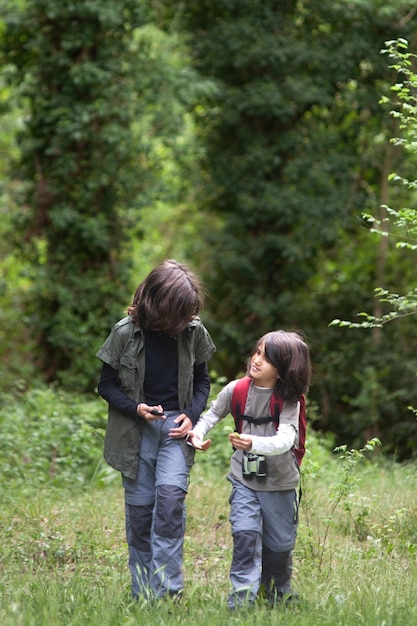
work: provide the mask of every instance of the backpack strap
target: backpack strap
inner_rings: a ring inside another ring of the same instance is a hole
[[[246,376],[238,380],[233,390],[232,397],[232,402],[231,413],[234,419],[235,427],[236,432],[241,432],[242,426],[242,422],[244,415],[244,411],[246,403],[249,387],[251,383],[251,379],[247,376]]]
[[[235,424],[235,429],[238,433],[242,433],[242,422],[247,421],[248,423],[265,424],[273,421],[277,430],[279,425],[279,416],[282,404],[281,400],[273,395],[272,394],[270,408],[271,406],[271,415],[269,416],[253,418],[244,414],[249,388],[252,381],[250,377],[246,376],[237,381],[232,394],[232,406],[231,411]]]
[[[270,412],[276,429],[278,430],[279,426],[279,419],[283,404],[283,400],[280,396],[276,396],[274,392],[271,397],[270,404]]]
[[[247,375],[237,381],[232,394],[232,405],[231,412],[234,419],[236,432],[241,433],[243,420],[247,421],[251,423],[255,422],[259,424],[266,423],[273,421],[277,430],[279,426],[279,418],[283,403],[283,398],[272,394],[271,398],[270,407],[271,417],[254,418],[249,416],[244,415],[248,392],[251,383],[251,379]],[[306,427],[306,398],[304,394],[300,398],[299,431],[299,443],[297,448],[294,448],[294,453],[298,464],[300,467],[305,451]]]
[[[306,405],[306,396],[303,394],[300,398],[299,430],[299,441],[298,448],[294,448],[294,453],[299,467],[300,467],[305,453],[306,429],[307,428]]]

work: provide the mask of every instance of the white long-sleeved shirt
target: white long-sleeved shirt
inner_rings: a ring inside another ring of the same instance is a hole
[[[231,460],[231,472],[234,477],[251,487],[261,490],[277,490],[292,489],[297,485],[299,478],[299,471],[291,448],[298,445],[298,426],[300,407],[299,402],[285,402],[280,414],[278,431],[272,421],[265,424],[261,423],[242,421],[242,433],[252,435],[252,446],[251,453],[270,457],[267,463],[269,469],[267,480],[257,478],[248,483],[241,473],[242,451],[236,449]],[[222,419],[231,413],[233,389],[237,381],[231,381],[219,394],[216,400],[212,402],[209,409],[198,421],[193,430],[201,440]],[[244,413],[254,418],[270,416],[270,400],[273,390],[268,388],[260,388],[252,384],[249,389]]]

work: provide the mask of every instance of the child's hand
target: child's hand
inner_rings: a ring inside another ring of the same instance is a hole
[[[211,444],[211,440],[209,439],[202,442],[199,436],[191,430],[188,434],[186,440],[189,445],[191,445],[196,449],[200,450],[205,451],[209,448]]]
[[[140,403],[137,408],[138,415],[147,421],[153,421],[159,419],[166,419],[163,409],[161,405],[154,406],[150,406],[145,403]]]
[[[173,438],[179,438],[183,439],[189,432],[193,425],[190,419],[186,414],[183,413],[174,419],[174,423],[178,425],[170,429],[169,436]]]
[[[247,451],[251,450],[252,446],[252,439],[251,435],[244,434],[240,434],[235,432],[229,434],[229,440],[234,448],[237,449]]]

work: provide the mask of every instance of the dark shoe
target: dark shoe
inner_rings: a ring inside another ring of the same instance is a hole
[[[232,611],[252,608],[255,604],[256,598],[250,590],[242,590],[238,591],[234,591],[228,596],[227,603],[228,608]]]
[[[290,605],[297,604],[300,599],[299,595],[296,591],[292,590],[285,592],[280,591],[273,589],[266,592],[266,596],[268,601],[272,607],[281,604]]]
[[[173,603],[177,604],[178,602],[179,604],[183,597],[183,590],[178,590],[180,591],[172,592],[174,591],[169,591],[167,595],[165,596],[164,597]]]

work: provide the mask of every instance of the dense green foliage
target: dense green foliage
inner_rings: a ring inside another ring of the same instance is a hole
[[[392,143],[403,148],[413,158],[416,151],[415,139],[417,135],[417,99],[415,94],[417,86],[417,75],[415,71],[417,55],[409,51],[407,41],[402,39],[387,42],[387,47],[383,52],[389,55],[391,66],[398,73],[398,81],[391,88],[391,99],[386,96],[382,97],[382,102],[391,104],[391,115],[398,121],[400,136],[391,138]],[[412,252],[417,252],[417,210],[412,206],[396,208],[384,206],[383,217],[367,214],[363,216],[372,226],[372,231],[383,237],[388,237],[394,240],[396,248],[408,250]],[[411,289],[408,293],[402,294],[393,293],[381,287],[377,287],[375,291],[379,300],[388,304],[391,310],[379,317],[364,312],[359,315],[364,318],[362,322],[343,322],[334,319],[333,325],[347,326],[351,328],[380,328],[389,322],[408,316],[417,314],[417,288]],[[415,192],[417,181],[397,172],[391,172],[389,179],[406,187],[410,199],[414,200],[416,196]]]
[[[50,388],[39,388],[28,393],[17,402],[15,398],[3,396],[0,417],[0,461],[2,469],[2,481],[4,486],[38,486],[45,484],[59,486],[86,486],[93,480],[98,480],[102,465],[102,447],[106,413],[104,403],[99,403],[93,395],[90,400],[78,395],[65,393],[59,390]]]
[[[417,424],[409,405],[417,406],[415,324],[408,316],[380,329],[328,327],[333,319],[351,319],[364,310],[376,318],[390,313],[392,303],[374,299],[375,286],[387,293],[412,294],[416,284],[412,252],[372,233],[364,212],[384,224],[387,206],[412,206],[414,201],[413,173],[416,165],[414,130],[398,129],[399,119],[390,115],[389,87],[398,82],[398,70],[380,52],[387,40],[401,35],[414,47],[416,16],[413,2],[368,0],[259,2],[228,0],[178,1],[129,0],[119,3],[77,0],[69,5],[55,0],[24,0],[0,6],[0,111],[4,132],[0,140],[0,258],[0,346],[2,389],[27,389],[36,376],[78,391],[94,389],[100,365],[93,355],[115,321],[123,315],[137,284],[155,263],[171,255],[189,263],[203,278],[209,292],[203,317],[219,349],[211,363],[212,377],[228,379],[241,372],[254,339],[271,327],[302,328],[312,348],[314,379],[310,394],[309,418],[318,430],[335,433],[335,441],[360,447],[367,438],[378,436],[387,451],[405,459],[416,454]],[[399,172],[411,185],[387,185],[389,172]],[[405,143],[411,146],[404,159]]]
[[[86,354],[92,355],[97,345],[97,335],[106,333],[126,300],[119,290],[127,280],[127,260],[123,258],[123,242],[126,236],[120,213],[120,202],[127,203],[139,189],[130,164],[133,157],[130,128],[135,111],[133,86],[136,70],[129,59],[131,32],[141,21],[138,2],[127,0],[121,3],[76,1],[69,4],[47,0],[26,0],[21,10],[9,3],[9,11],[5,17],[6,30],[4,46],[10,66],[14,70],[10,74],[20,86],[20,94],[26,105],[28,117],[20,138],[20,175],[25,182],[20,201],[21,210],[16,214],[16,244],[23,239],[27,244],[24,250],[33,267],[32,283],[28,295],[27,315],[37,338],[39,367],[48,380],[60,380],[71,388],[92,389],[96,376],[96,369]]]
[[[360,444],[368,433],[380,436],[404,457],[415,451],[417,424],[407,405],[417,403],[414,381],[417,362],[412,346],[417,337],[414,325],[405,323],[385,330],[381,337],[363,332],[354,334],[328,328],[329,323],[342,312],[351,316],[373,305],[374,286],[406,286],[412,278],[412,261],[391,247],[382,249],[369,235],[360,215],[365,211],[379,214],[379,204],[387,201],[386,178],[404,157],[389,141],[396,129],[388,109],[378,103],[396,77],[379,51],[391,36],[413,37],[417,20],[410,2],[298,2],[211,0],[182,4],[168,0],[164,2],[168,24],[174,15],[189,37],[194,66],[218,86],[195,110],[197,128],[206,148],[204,163],[206,178],[198,201],[205,214],[216,216],[221,227],[202,232],[206,246],[200,264],[210,295],[208,322],[220,350],[215,359],[221,372],[231,379],[241,368],[257,336],[275,327],[301,328],[312,346],[315,376],[310,395],[321,408],[317,426]],[[396,374],[401,366],[401,381]]]
[[[369,120],[369,136],[376,127],[385,132],[387,113],[378,104],[384,79],[389,81],[389,74],[379,50],[401,14],[383,10],[375,11],[375,3],[355,3],[355,12],[349,4],[317,1],[299,2],[208,0],[184,4],[178,19],[189,36],[195,66],[203,75],[215,80],[218,88],[197,112],[197,124],[206,148],[207,181],[200,202],[205,211],[219,213],[222,219],[222,229],[204,233],[207,244],[206,280],[216,305],[212,321],[230,377],[234,374],[259,333],[279,324],[309,325],[301,307],[294,306],[294,297],[319,270],[320,251],[333,249],[342,231],[348,236],[355,234],[361,208],[368,206],[364,183],[374,188],[380,180],[380,171],[374,155],[364,146],[363,125]],[[412,21],[397,30],[402,34],[409,33],[414,26]],[[178,3],[169,1],[162,4],[178,10]]]

